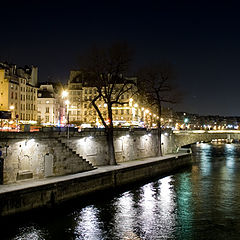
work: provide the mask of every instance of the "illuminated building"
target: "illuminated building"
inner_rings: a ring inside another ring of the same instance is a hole
[[[36,122],[37,118],[37,83],[38,71],[37,67],[29,67],[25,66],[24,68],[17,68],[16,65],[13,65],[5,63],[0,63],[0,111],[12,111],[12,120],[18,120],[23,123],[27,123]]]
[[[45,125],[55,125],[60,124],[61,120],[61,109],[60,98],[56,92],[53,86],[53,84],[41,84],[38,91],[38,96],[37,100],[38,108],[38,118],[37,122],[40,124]]]
[[[97,94],[97,88],[89,83],[85,81],[81,71],[70,71],[70,77],[68,83],[68,99],[69,103],[67,107],[68,108],[69,120],[70,123],[78,124],[78,125],[82,124],[90,126],[98,126],[102,124],[100,119],[95,109],[92,105],[91,102]],[[120,98],[120,102],[124,102],[124,104],[115,104],[112,106],[113,120],[114,125],[124,126],[137,125],[143,124],[150,125],[154,123],[152,122],[156,122],[157,116],[153,114],[148,110],[144,110],[136,96],[133,94],[136,90],[134,85],[133,89],[123,94]],[[96,102],[106,122],[108,118],[107,113],[107,105],[102,101],[98,101]],[[135,83],[137,78],[127,78]],[[121,83],[115,85],[117,85],[121,86]]]

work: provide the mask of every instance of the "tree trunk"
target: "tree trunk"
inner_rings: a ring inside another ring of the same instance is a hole
[[[157,155],[160,156],[164,155],[162,153],[161,136],[162,132],[161,127],[162,126],[158,127],[158,151]]]
[[[113,140],[113,128],[108,128],[106,133],[107,135],[108,152],[109,160],[109,164],[112,165],[117,165],[115,157],[114,143]]]
[[[108,148],[109,160],[109,164],[112,165],[117,165],[115,155],[114,143],[113,138],[113,123],[112,112],[112,108],[111,104],[108,104],[108,112],[109,122],[110,120],[108,128],[106,129],[107,131],[107,140]]]
[[[157,123],[158,135],[158,149],[157,156],[161,156],[163,155],[162,152],[161,135],[162,133],[161,124],[161,117],[162,113],[161,108],[161,103],[158,108],[159,115],[159,119]]]

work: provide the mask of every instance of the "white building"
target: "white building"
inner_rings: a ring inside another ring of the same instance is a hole
[[[37,99],[38,111],[38,123],[44,125],[56,125],[60,123],[61,117],[61,112],[59,99],[57,94],[56,93],[52,84],[43,84],[39,87]]]

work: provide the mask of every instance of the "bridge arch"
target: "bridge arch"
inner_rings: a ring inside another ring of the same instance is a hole
[[[173,131],[174,136],[175,140],[175,143],[177,147],[181,147],[199,142],[209,142],[215,139],[223,139],[230,140],[235,139],[239,140],[240,138],[240,131],[236,130],[215,130],[206,131],[204,130],[194,130],[190,131]]]

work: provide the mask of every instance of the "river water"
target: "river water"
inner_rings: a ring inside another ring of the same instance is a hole
[[[0,239],[56,239],[113,240],[142,239],[146,240],[169,239],[204,239],[240,239],[240,144],[210,144],[202,143],[192,146],[194,164],[190,167],[168,176],[162,176],[149,182],[142,183],[114,192],[100,194],[96,196],[91,196],[86,199],[78,199],[64,204],[54,209],[43,210],[2,219],[0,228],[1,232]]]

